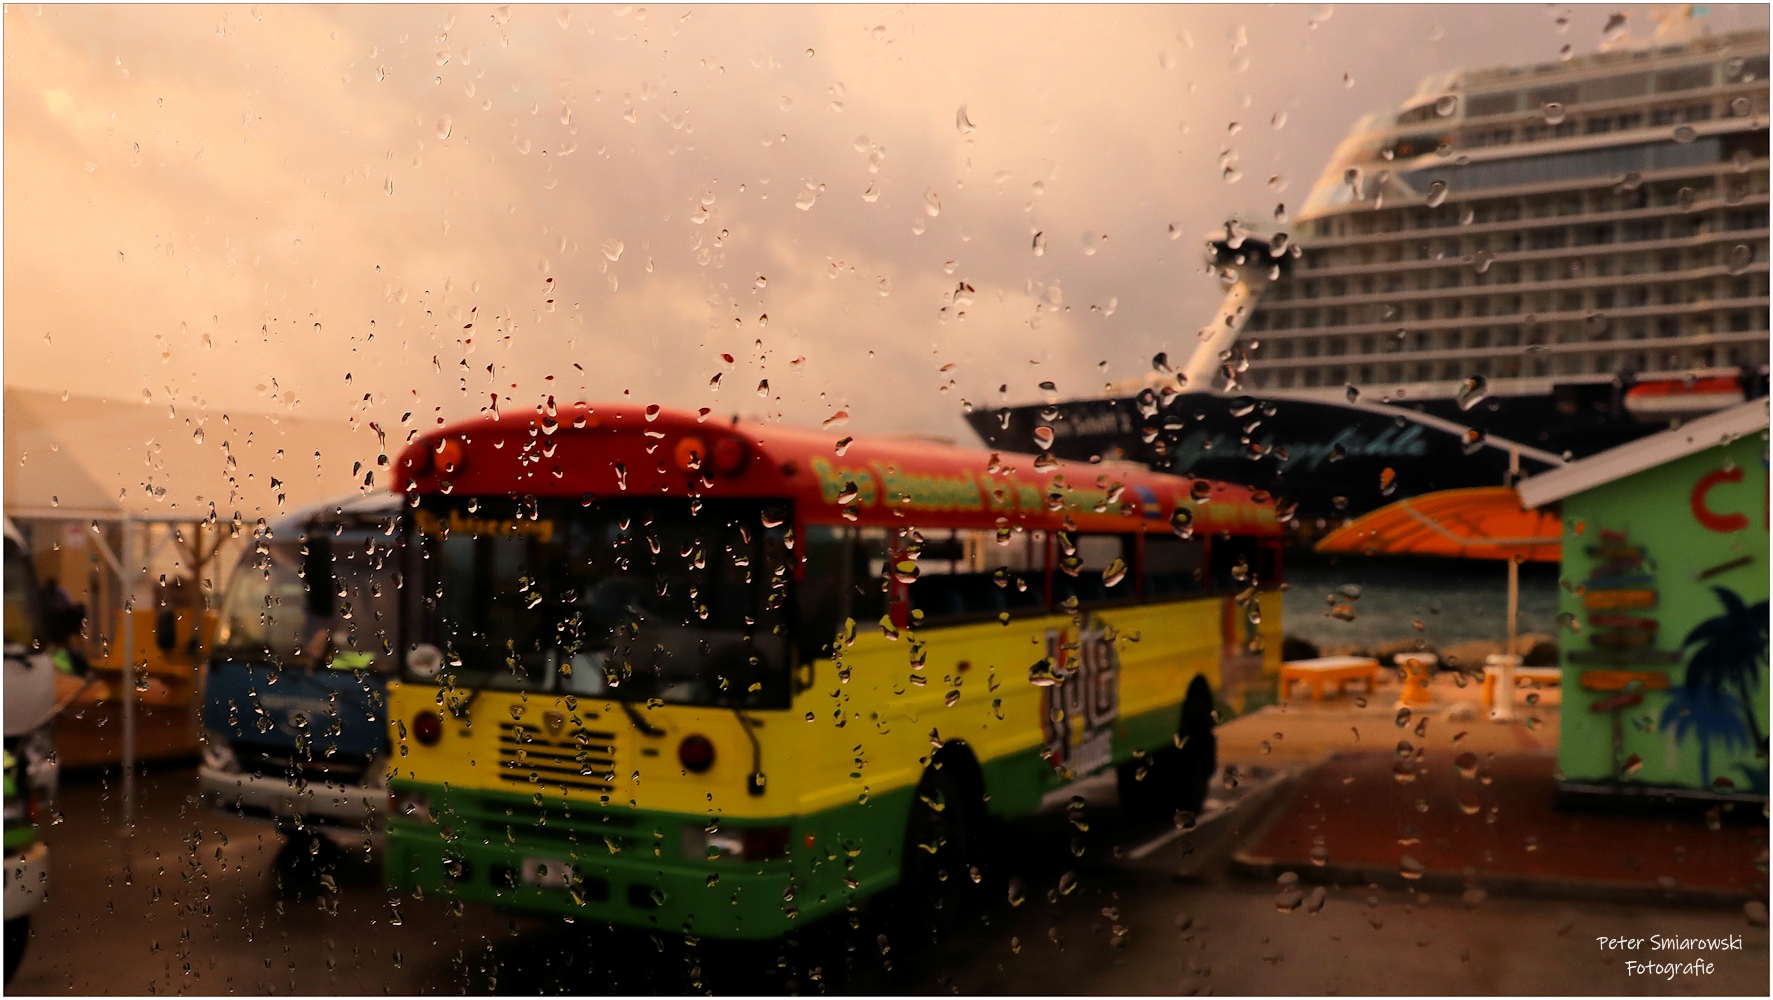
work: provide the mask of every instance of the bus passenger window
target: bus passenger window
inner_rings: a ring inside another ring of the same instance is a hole
[[[846,594],[848,605],[846,617],[855,619],[859,627],[873,625],[887,614],[888,600],[886,575],[889,534],[885,528],[852,528],[849,533],[852,540],[850,554],[851,577]]]
[[[924,624],[943,620],[978,619],[1041,606],[1044,600],[1039,553],[1026,533],[1012,534],[1007,544],[999,544],[994,530],[924,530],[921,545],[913,535],[904,540],[907,546],[918,546],[919,577],[909,587],[912,610],[922,611]]]
[[[1143,593],[1147,601],[1198,592],[1205,588],[1202,541],[1198,539],[1184,539],[1170,535],[1152,535],[1145,537],[1143,569]]]
[[[1260,584],[1263,589],[1279,589],[1284,579],[1283,572],[1282,547],[1278,542],[1264,541],[1260,547],[1257,569],[1260,575]]]
[[[799,648],[803,659],[829,658],[832,654],[833,640],[847,616],[844,597],[854,583],[853,562],[848,560],[851,530],[846,527],[823,525],[805,525],[802,534],[804,576],[797,591],[799,608]]]
[[[1071,596],[1081,605],[1130,600],[1135,596],[1134,582],[1129,571],[1134,557],[1134,539],[1132,535],[1078,534],[1057,532],[1053,584],[1055,602],[1063,602]],[[1105,574],[1112,566],[1118,578],[1111,586],[1107,584]]]
[[[1246,536],[1213,537],[1210,550],[1212,588],[1217,592],[1237,592],[1246,589],[1259,580],[1258,567],[1258,539]]]

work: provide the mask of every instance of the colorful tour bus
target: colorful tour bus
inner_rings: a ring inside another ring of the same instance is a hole
[[[1066,784],[1116,767],[1126,806],[1151,815],[1198,809],[1214,767],[1214,692],[1226,664],[1279,666],[1279,523],[1267,498],[1233,486],[1162,475],[1134,465],[1070,463],[896,439],[861,440],[646,407],[548,403],[533,410],[451,425],[418,438],[399,458],[396,484],[407,495],[401,675],[388,691],[393,760],[384,870],[392,887],[517,909],[727,939],[769,939],[895,886],[937,921],[954,912],[991,869],[990,823],[1032,812]]]

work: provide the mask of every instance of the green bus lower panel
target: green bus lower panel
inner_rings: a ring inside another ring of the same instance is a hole
[[[1038,810],[1044,797],[1067,784],[1058,770],[1036,750],[1007,755],[981,765],[985,788],[989,797],[986,810],[992,815],[1012,819]],[[1153,751],[1171,746],[1178,730],[1179,706],[1167,706],[1162,709],[1121,720],[1116,724],[1112,763],[1118,765],[1134,759],[1135,749]]]
[[[704,848],[708,816],[567,804],[494,792],[395,782],[394,792],[426,795],[434,819],[389,818],[385,851],[385,879],[391,888],[481,903],[514,911],[568,915],[577,919],[692,934],[713,939],[771,940],[896,884],[911,794],[909,789],[811,815],[719,825],[716,835],[787,828],[787,856],[761,862],[697,856]]]

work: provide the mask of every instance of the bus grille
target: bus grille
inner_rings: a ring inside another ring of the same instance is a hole
[[[512,785],[537,786],[537,790],[553,787],[585,792],[606,793],[614,788],[616,769],[615,734],[577,728],[551,739],[540,727],[506,722],[499,725],[499,781]]]

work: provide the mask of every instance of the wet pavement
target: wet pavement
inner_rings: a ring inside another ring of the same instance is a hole
[[[199,809],[192,769],[163,767],[144,777],[136,836],[127,844],[117,833],[120,806],[115,777],[70,779],[55,806],[61,820],[46,831],[53,853],[52,891],[10,994],[352,994],[473,993],[993,993],[1176,994],[1425,993],[1764,994],[1768,975],[1768,934],[1741,909],[1544,901],[1493,897],[1474,904],[1460,895],[1325,885],[1322,897],[1231,874],[1229,858],[1287,795],[1288,773],[1244,773],[1192,831],[1130,823],[1120,816],[1111,780],[1084,782],[1081,814],[1059,799],[1050,811],[1000,830],[994,859],[1018,886],[987,880],[977,909],[941,933],[906,926],[885,903],[865,909],[852,929],[844,918],[815,924],[778,945],[737,947],[511,915],[436,899],[392,898],[381,888],[375,843],[350,844],[333,893],[302,901],[280,899],[269,871],[278,837],[264,825]],[[1627,974],[1627,960],[1696,957],[1601,949],[1596,936],[1646,938],[1653,932],[1694,936],[1741,935],[1741,949],[1705,955],[1713,970],[1669,979]]]

